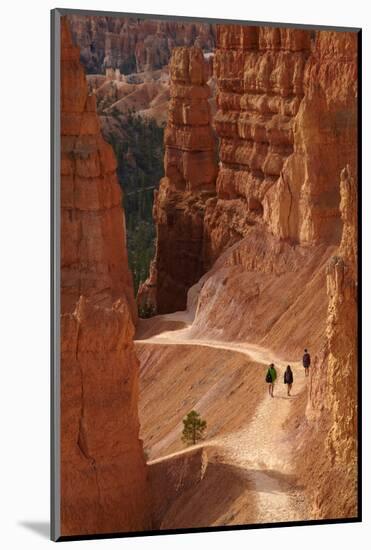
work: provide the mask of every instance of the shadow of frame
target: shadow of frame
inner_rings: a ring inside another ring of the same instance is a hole
[[[45,538],[49,539],[50,537],[50,522],[48,521],[19,521],[18,524],[25,528],[30,530],[34,532],[43,538]]]

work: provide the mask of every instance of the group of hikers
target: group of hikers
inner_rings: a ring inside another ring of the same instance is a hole
[[[266,374],[266,381],[268,385],[268,389],[270,397],[274,397],[274,388],[275,382],[277,378],[277,372],[275,367],[273,363],[271,363]],[[284,384],[287,385],[287,395],[291,397],[291,391],[294,380],[293,373],[290,365],[287,365],[284,375]],[[311,361],[310,354],[306,348],[302,359],[302,363],[305,370],[305,377],[309,376],[309,369]]]

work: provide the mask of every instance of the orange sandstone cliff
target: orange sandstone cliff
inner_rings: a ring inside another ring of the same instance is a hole
[[[138,363],[133,346],[134,325],[136,313],[131,277],[128,267],[123,213],[120,204],[121,197],[116,175],[116,160],[110,145],[105,142],[101,135],[94,97],[88,95],[84,72],[79,60],[79,50],[73,45],[66,21],[62,17],[61,26],[61,343],[61,535],[72,535],[124,531],[142,530],[150,527],[147,494],[146,469],[141,442],[139,438],[138,403]]]
[[[203,254],[204,240],[204,213],[208,199],[215,194],[216,163],[215,154],[215,141],[211,125],[211,116],[209,103],[210,89],[206,83],[208,78],[208,68],[201,49],[181,47],[173,50],[170,65],[170,100],[167,126],[165,132],[165,157],[164,161],[165,175],[156,194],[153,212],[157,230],[157,242],[155,259],[151,269],[150,278],[139,291],[139,304],[150,303],[160,313],[169,312],[185,308],[188,289],[197,282],[205,271],[205,259]]]
[[[214,69],[218,88],[215,124],[220,141],[220,169],[217,181],[217,202],[207,210],[205,221],[209,242],[210,256],[215,259],[224,249],[247,235],[252,226],[261,223],[266,216],[265,197],[277,184],[286,159],[292,154],[294,147],[293,124],[303,96],[303,83],[304,67],[310,51],[310,34],[304,31],[272,28],[217,25],[217,46],[214,62]]]
[[[327,266],[327,283],[328,305],[326,336],[323,348],[313,367],[306,416],[306,425],[304,453],[310,445],[317,450],[316,468],[307,463],[303,475],[307,477],[313,500],[313,512],[317,518],[356,516],[357,510],[357,479],[358,475],[357,456],[357,284],[358,277],[357,264],[357,182],[349,164],[341,173],[340,184],[341,203],[340,208],[343,227],[340,247]],[[328,476],[314,476],[314,470],[322,470],[329,472]]]

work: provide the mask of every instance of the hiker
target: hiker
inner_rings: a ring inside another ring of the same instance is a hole
[[[285,370],[284,377],[284,384],[287,384],[287,394],[288,396],[292,395],[290,393],[292,388],[293,380],[293,373],[290,365],[287,365],[286,372]]]
[[[309,376],[309,369],[311,361],[311,359],[310,354],[309,354],[307,349],[304,349],[304,353],[302,361],[303,362],[303,366],[305,370],[305,375],[306,377]]]
[[[268,383],[268,387],[269,395],[272,397],[274,397],[273,393],[274,389],[274,384],[277,377],[277,372],[275,368],[273,362],[269,367],[266,376],[266,382]]]

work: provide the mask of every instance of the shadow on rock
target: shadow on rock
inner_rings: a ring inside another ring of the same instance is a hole
[[[254,497],[251,491],[252,486],[245,469],[220,462],[216,449],[209,447],[202,447],[148,464],[153,498],[152,508],[153,512],[153,529],[172,529],[205,527],[215,525],[222,525],[248,523],[254,523]]]

